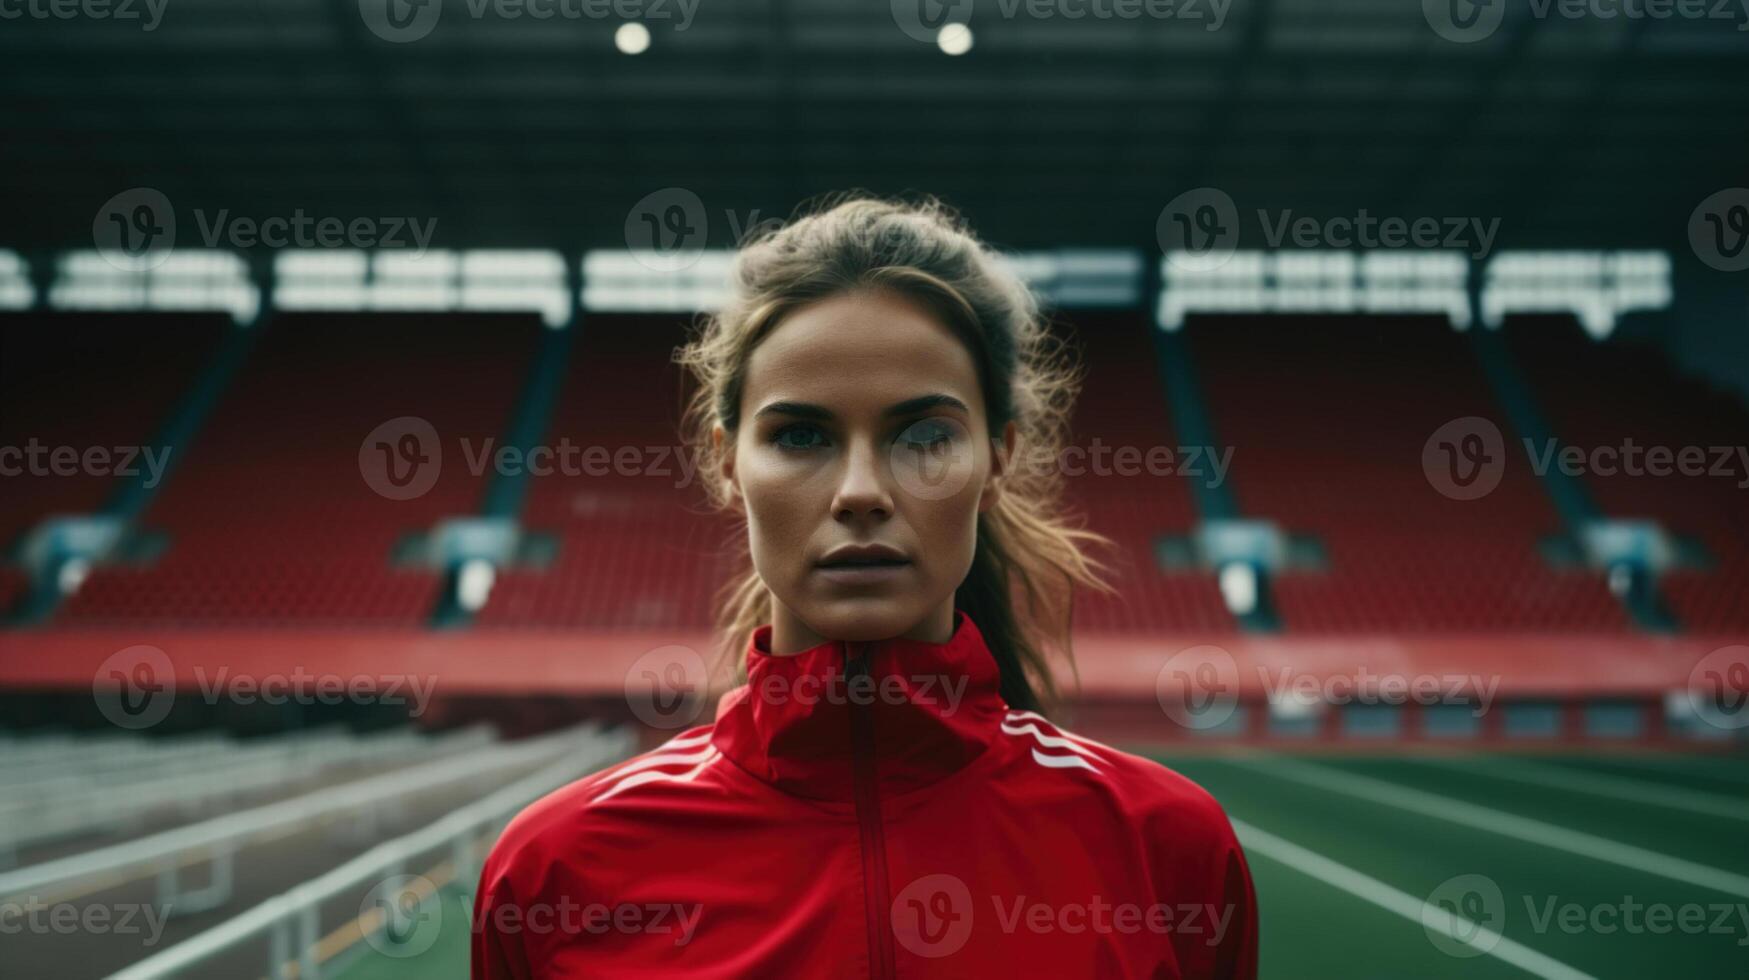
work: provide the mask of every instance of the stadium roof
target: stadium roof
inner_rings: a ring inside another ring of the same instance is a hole
[[[851,187],[937,192],[974,215],[985,234],[1013,247],[1150,245],[1161,208],[1178,192],[1209,184],[1232,196],[1253,235],[1257,209],[1296,216],[1502,217],[1498,247],[1680,247],[1694,206],[1716,190],[1749,183],[1749,34],[1737,20],[1563,15],[1570,5],[1444,0],[976,0],[949,0],[950,17],[971,24],[972,50],[949,57],[914,19],[941,10],[934,0],[428,0],[424,7],[393,0],[110,0],[100,20],[94,0],[7,0],[25,14],[0,28],[0,170],[8,186],[0,247],[87,247],[104,201],[131,187],[156,187],[173,202],[188,237],[221,217],[435,218],[437,247],[625,247],[633,206],[656,190],[681,186],[699,196],[713,248],[731,245],[738,227],[784,214],[808,194]],[[1445,2],[1462,17],[1505,11],[1502,24],[1474,41],[1451,40],[1433,27]],[[616,52],[617,11],[643,12],[652,44],[637,57]]]

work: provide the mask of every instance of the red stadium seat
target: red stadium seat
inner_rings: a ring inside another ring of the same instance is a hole
[[[1637,447],[1738,447],[1749,443],[1749,414],[1739,397],[1677,373],[1663,355],[1624,340],[1593,341],[1570,318],[1524,317],[1507,321],[1507,338],[1533,385],[1560,442],[1586,450],[1623,446],[1629,438]],[[1699,542],[1716,564],[1712,568],[1677,568],[1662,579],[1660,586],[1681,626],[1698,632],[1749,629],[1749,497],[1736,483],[1745,477],[1739,459],[1731,458],[1729,475],[1693,476],[1587,472],[1583,478],[1599,508],[1609,518],[1653,518],[1672,534]]]
[[[1286,532],[1316,536],[1326,550],[1328,569],[1289,571],[1273,581],[1278,608],[1286,629],[1298,631],[1621,630],[1628,620],[1596,572],[1554,569],[1537,552],[1539,538],[1562,532],[1558,517],[1529,467],[1509,465],[1498,488],[1478,501],[1458,501],[1439,494],[1422,474],[1422,447],[1439,426],[1463,416],[1495,419],[1511,449],[1515,439],[1463,336],[1435,317],[1194,317],[1187,327],[1218,439],[1233,446],[1232,482],[1243,514],[1277,521]]]
[[[1119,548],[1111,577],[1120,595],[1090,595],[1076,603],[1076,628],[1132,631],[1229,630],[1237,627],[1219,593],[1213,573],[1199,569],[1165,570],[1156,559],[1156,542],[1164,535],[1190,535],[1197,521],[1192,482],[1201,477],[1178,475],[1127,475],[1092,472],[1091,464],[1069,457],[1087,470],[1066,481],[1070,503],[1086,513],[1089,528],[1113,538]],[[1161,387],[1149,325],[1144,317],[1128,314],[1080,314],[1073,319],[1081,338],[1086,377],[1074,419],[1073,446],[1090,451],[1096,438],[1104,447],[1133,447],[1145,454],[1153,447],[1169,448],[1178,462],[1179,443]]]
[[[284,315],[275,319],[195,440],[174,479],[141,521],[168,534],[168,549],[152,567],[104,566],[67,602],[58,618],[68,623],[409,626],[426,622],[437,602],[441,573],[425,568],[396,568],[390,558],[399,537],[424,531],[442,517],[475,513],[489,473],[472,474],[462,445],[502,437],[543,328],[533,315]],[[403,415],[423,418],[434,426],[443,450],[441,473],[429,492],[410,500],[391,500],[371,490],[359,468],[360,446],[376,426]]]
[[[698,476],[684,476],[677,452],[686,452],[686,467],[694,466],[690,448],[683,448],[677,425],[681,410],[680,368],[670,362],[671,352],[685,340],[685,318],[677,315],[595,315],[583,318],[557,409],[542,443],[554,447],[575,447],[573,472],[530,477],[523,523],[527,532],[555,534],[559,551],[548,569],[514,568],[504,571],[476,621],[483,626],[626,627],[710,624],[714,591],[727,579],[729,564],[723,552],[732,525],[707,513]],[[632,466],[615,465],[610,457],[628,446],[633,452]],[[580,454],[599,446],[609,455],[591,459]]]
[[[232,322],[223,314],[19,313],[0,316],[0,446],[27,448],[33,441],[47,449],[138,448],[152,442],[182,396],[190,389]],[[107,474],[86,471],[70,475],[34,474],[28,471],[4,477],[4,492],[0,494],[0,550],[50,514],[92,513],[102,508],[119,481]]]

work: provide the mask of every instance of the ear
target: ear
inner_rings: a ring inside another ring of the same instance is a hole
[[[727,490],[728,503],[735,510],[745,513],[744,502],[740,489],[735,468],[735,445],[721,424],[713,426],[711,434],[713,449],[718,455],[720,462],[720,475]]]
[[[1011,420],[1005,424],[1000,438],[992,437],[992,453],[991,470],[980,495],[978,510],[981,514],[994,506],[1001,494],[1003,485],[1011,473],[1018,441],[1018,431],[1015,423]]]

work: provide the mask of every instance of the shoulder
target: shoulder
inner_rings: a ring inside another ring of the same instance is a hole
[[[1075,784],[1119,833],[1126,851],[1143,861],[1156,894],[1173,896],[1175,902],[1195,897],[1213,903],[1243,906],[1248,922],[1254,901],[1248,865],[1233,826],[1222,805],[1206,789],[1184,775],[1156,761],[1074,733],[1035,714],[1010,711],[1003,727],[1010,735],[1018,731],[1037,744],[1029,747],[1035,756],[1076,756],[1081,763],[1044,762],[1076,773]]]
[[[711,743],[712,726],[706,725],[683,731],[660,746],[588,775],[551,792],[528,805],[508,823],[488,855],[482,873],[482,890],[498,891],[509,884],[516,893],[527,894],[527,890],[514,887],[516,880],[550,880],[556,867],[579,869],[597,863],[591,851],[600,846],[601,834],[629,816],[606,803],[640,787],[656,783],[684,783],[708,766],[717,754]]]
[[[1153,839],[1167,838],[1182,846],[1222,849],[1234,841],[1233,829],[1223,807],[1207,790],[1189,778],[1159,762],[1081,735],[1035,713],[1009,710],[1002,727],[1009,735],[1026,736],[1032,744],[1026,747],[1034,762],[1043,767],[1084,770],[1089,777],[1082,782],[1096,789],[1131,823],[1145,828]]]

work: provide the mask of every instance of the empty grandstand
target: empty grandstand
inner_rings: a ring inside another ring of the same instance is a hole
[[[1749,261],[1749,19],[1723,4],[1298,2],[658,3],[259,2],[0,3],[0,565],[0,974],[28,978],[464,978],[482,860],[508,821],[533,800],[714,718],[746,639],[717,632],[720,590],[744,559],[746,522],[712,510],[681,416],[693,384],[673,355],[726,296],[736,244],[829,192],[941,195],[1032,289],[1083,380],[1057,469],[1074,523],[1108,537],[1111,594],[1078,594],[1052,722],[1167,764],[1215,794],[1244,844],[1263,910],[1262,976],[1300,978],[1742,976],[1749,920]],[[906,975],[955,975],[955,960],[912,957]]]

